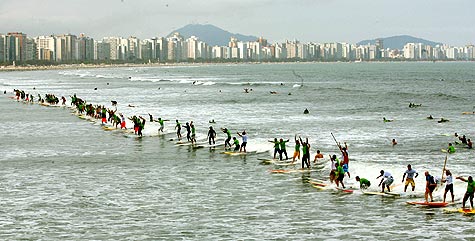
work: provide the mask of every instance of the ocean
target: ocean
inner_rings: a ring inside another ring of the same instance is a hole
[[[468,240],[475,239],[472,216],[446,212],[442,209],[408,205],[406,201],[422,201],[425,188],[424,171],[440,178],[446,155],[448,168],[456,176],[474,176],[474,151],[456,143],[455,133],[474,138],[475,102],[475,62],[402,62],[398,63],[303,63],[166,65],[155,67],[133,67],[13,72],[0,72],[1,108],[0,120],[4,128],[0,133],[0,240],[321,240],[374,239],[394,240],[421,239]],[[70,96],[75,94],[89,103],[103,105],[127,116],[140,115],[147,120],[142,138],[124,130],[103,130],[100,120],[81,120],[70,106]],[[177,144],[174,126],[175,121],[195,123],[199,145],[204,145],[209,126],[214,126],[221,144],[226,135],[219,128],[229,128],[234,136],[245,130],[249,135],[248,155],[226,155],[223,146],[198,148]],[[275,169],[298,170],[299,166],[284,166],[262,163],[261,159],[272,159],[274,138],[290,139],[286,151],[292,156],[295,136],[309,139],[312,161],[317,149],[324,153],[323,167],[308,172],[272,173]],[[330,187],[322,190],[312,186],[308,180],[327,180],[330,169],[329,154],[341,156],[332,135],[342,144],[346,142],[349,150],[351,178],[345,177],[345,185],[356,190],[350,195]],[[380,191],[378,175],[380,170],[389,171],[395,178],[394,192],[403,193],[402,177],[408,163],[418,172],[415,191],[399,197],[364,195],[353,177],[358,176],[371,180],[370,191]],[[14,89],[20,89],[35,96],[49,94],[68,97],[67,105],[62,108],[25,103],[12,98]],[[456,204],[450,208],[461,207],[460,201],[466,189],[466,183],[456,179],[454,184]],[[158,135],[158,122],[149,123],[149,114],[165,119],[165,134]],[[458,151],[448,155],[440,150],[445,148],[452,142]],[[434,200],[442,201],[443,191],[443,186],[434,192]],[[410,103],[421,104],[420,108],[409,108]],[[392,146],[391,139],[396,139],[399,144]],[[442,117],[451,121],[438,123]],[[111,101],[117,101],[117,107],[111,106]],[[383,117],[394,121],[383,123]]]

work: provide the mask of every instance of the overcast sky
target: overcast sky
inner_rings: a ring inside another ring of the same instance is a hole
[[[147,38],[165,36],[173,30],[192,23],[211,24],[233,33],[239,33],[247,35],[263,36],[272,42],[279,42],[296,39],[305,42],[344,42],[355,43],[361,40],[407,34],[429,40],[460,46],[467,44],[475,44],[475,0],[0,0],[0,34],[14,31],[23,32],[31,36],[71,33],[75,34],[84,33],[94,38],[101,38],[107,36],[114,36]]]

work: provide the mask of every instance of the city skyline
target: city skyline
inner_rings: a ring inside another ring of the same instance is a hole
[[[192,0],[183,1],[123,0],[106,0],[102,1],[82,0],[65,1],[53,0],[45,0],[41,1],[29,0],[16,1],[12,0],[1,0],[0,5],[0,34],[14,31],[25,32],[32,36],[67,33],[84,33],[96,39],[106,36],[135,36],[142,39],[154,36],[165,36],[174,30],[191,23],[212,24],[231,32],[248,35],[263,36],[271,42],[283,42],[288,39],[297,39],[303,42],[346,42],[355,43],[363,40],[405,34],[457,46],[475,43],[475,30],[470,25],[475,19],[471,11],[475,6],[475,2],[466,0],[445,1],[439,0],[431,1],[425,0],[412,2],[407,0],[394,2],[362,0],[358,1],[344,0],[317,0],[275,1],[265,0],[257,1],[245,0],[235,1],[221,0],[200,1]]]

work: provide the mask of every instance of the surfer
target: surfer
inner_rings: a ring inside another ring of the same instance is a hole
[[[429,196],[432,203],[433,201],[433,194],[432,196],[433,191],[437,185],[433,176],[427,171],[425,173],[426,179],[426,183],[425,200],[426,204],[428,202],[428,198]]]
[[[193,123],[193,121],[190,122],[191,134],[191,140],[192,144],[196,143],[196,131],[195,127]]]
[[[306,108],[303,113],[304,114],[309,114],[309,112],[307,108]]]
[[[473,147],[473,142],[472,144],[471,139],[468,139],[467,142],[467,147],[468,149],[472,149]]]
[[[286,148],[285,143],[290,141],[288,140],[284,141],[281,137],[279,141],[280,149],[280,160],[282,160],[282,154],[285,154],[286,158],[287,161],[288,159],[288,155],[286,151]]]
[[[449,120],[444,118],[442,118],[437,122],[440,123],[449,122]]]
[[[337,171],[337,166],[339,166],[339,159],[334,154],[333,156],[329,155],[331,162],[331,170],[329,176],[330,181],[332,184],[334,180],[335,182]]]
[[[467,140],[465,135],[461,136],[463,137],[459,137],[459,141],[460,140],[462,144],[467,144]]]
[[[126,126],[125,118],[122,113],[120,113],[121,123],[121,129],[127,129]]]
[[[180,141],[182,137],[181,132],[181,124],[177,119],[176,122],[175,128],[177,132],[176,131],[177,137]]]
[[[164,130],[164,121],[168,121],[169,120],[164,120],[159,117],[157,121],[159,122],[160,126],[159,130],[158,131],[158,132],[162,132],[163,134]]]
[[[394,120],[385,119],[387,118],[383,117],[383,122],[386,122],[384,123],[388,122],[392,122]]]
[[[338,188],[340,183],[344,189],[345,187],[343,181],[345,174],[345,172],[343,168],[343,163],[339,163],[341,164],[336,167],[337,169],[336,171],[337,175],[335,183],[336,183],[336,184]]]
[[[349,167],[349,154],[347,148],[348,150],[347,144],[348,143],[344,142],[345,146],[343,147],[342,148],[339,144],[338,147],[339,147],[342,154],[342,160],[343,158],[342,167],[345,173],[348,173],[348,177],[350,178]]]
[[[443,201],[444,203],[446,200],[446,196],[449,191],[451,192],[452,202],[454,202],[453,182],[453,177],[451,172],[449,171],[451,170],[445,170],[445,174],[446,176],[443,180],[442,178],[442,182],[445,182],[446,184]]]
[[[186,122],[186,124],[182,127],[186,128],[187,134],[187,139],[189,142],[192,141],[191,136],[191,130],[190,126],[188,122]]]
[[[142,136],[142,131],[144,128],[146,120],[141,116],[138,117],[143,121],[138,121],[138,134],[141,138]]]
[[[404,178],[405,179],[405,183],[404,192],[406,192],[408,185],[411,184],[413,193],[415,189],[415,185],[414,178],[417,178],[418,176],[418,174],[416,170],[412,169],[412,167],[409,163],[409,165],[407,165],[407,169],[404,173],[403,175],[402,182],[404,182]],[[406,173],[407,174],[407,178],[406,175]],[[406,177],[406,180],[405,178]]]
[[[355,180],[356,178],[356,182],[357,180],[360,184],[360,189],[364,190],[370,187],[371,184],[370,181],[364,178],[360,178],[359,176],[356,176]]]
[[[279,157],[281,157],[278,159],[282,160],[282,154],[280,150],[280,142],[276,139],[278,138],[274,138],[273,142],[272,140],[271,142],[270,140],[268,141],[274,144],[274,153],[273,158],[276,159],[276,154],[279,153]]]
[[[314,163],[317,163],[317,160],[322,159],[324,158],[323,154],[319,151],[321,150],[317,150],[317,153],[314,158]]]
[[[239,151],[242,152],[243,149],[245,153],[246,152],[248,151],[246,149],[248,138],[246,131],[245,130],[241,133],[237,132],[237,133],[242,139],[242,143]]]
[[[464,195],[462,206],[462,209],[465,209],[465,204],[468,199],[470,199],[471,209],[474,209],[473,201],[474,195],[475,183],[473,180],[472,176],[469,176],[468,179],[466,179],[462,177],[458,177],[456,178],[462,181],[467,182],[467,189],[465,194]]]
[[[448,146],[447,152],[451,154],[454,153],[455,153],[455,150],[456,152],[454,145],[453,147],[452,143],[449,143]]]
[[[302,159],[302,170],[306,164],[307,168],[310,168],[310,154],[309,149],[310,151],[310,145],[308,141],[308,138],[306,138],[306,142],[303,142],[301,138],[299,137],[301,145],[302,145],[302,154],[303,152]]]
[[[226,149],[226,146],[230,146],[228,147],[231,148],[231,142],[230,144],[231,136],[231,132],[226,128],[221,128],[221,129],[223,132],[224,133],[227,135],[227,139],[226,137],[224,148]]]
[[[149,115],[150,122],[151,122],[155,121],[153,120],[153,116],[149,113],[146,113]]]
[[[207,137],[208,137],[209,145],[215,144],[215,141],[216,133],[212,126],[210,126],[209,129]]]
[[[236,137],[233,137],[233,145],[235,146],[234,150],[235,152],[239,150],[240,150],[240,146],[239,141]]]
[[[392,146],[398,145],[397,144],[397,143],[396,139],[392,139]]]
[[[389,193],[390,191],[390,186],[393,182],[394,180],[391,174],[392,173],[386,172],[388,171],[381,170],[380,172],[380,176],[379,176],[375,179],[381,178],[382,176],[381,181],[378,186],[378,187],[382,185],[382,191],[383,193],[386,186]]]
[[[294,137],[295,141],[295,147],[292,161],[292,165],[294,163],[296,158],[300,159],[300,143],[296,136]]]
[[[434,119],[432,115],[430,115],[427,117],[426,118],[430,120]]]

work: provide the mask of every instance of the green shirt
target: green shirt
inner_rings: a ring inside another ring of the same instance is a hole
[[[278,144],[280,144],[280,149],[282,150],[286,150],[286,148],[285,143],[288,141],[282,141]]]
[[[467,192],[472,193],[474,192],[475,186],[475,181],[469,182],[468,180],[467,182]]]
[[[161,127],[162,126],[164,125],[164,120],[158,120],[158,121]]]
[[[237,139],[234,140],[234,145],[237,146],[239,145],[239,140]]]
[[[369,185],[370,187],[370,183],[369,180],[368,180],[364,178],[360,178],[360,185],[364,185],[368,187]]]
[[[448,148],[448,152],[451,153],[455,153],[455,149],[454,146],[449,146]]]
[[[337,173],[340,175],[344,175],[344,171],[342,167],[340,166],[338,166],[337,169]]]
[[[295,151],[298,152],[300,151],[300,144],[296,144],[295,147]]]
[[[302,146],[302,150],[303,154],[307,154],[308,150],[308,148],[307,144],[306,144]]]

